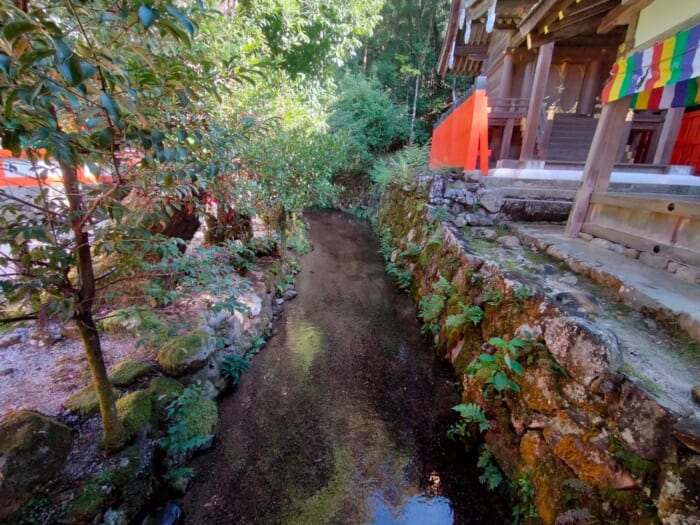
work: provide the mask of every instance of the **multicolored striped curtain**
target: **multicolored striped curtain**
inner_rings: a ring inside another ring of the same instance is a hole
[[[700,24],[680,32],[674,36],[616,62],[611,71],[611,78],[603,88],[602,99],[604,104],[633,94],[630,107],[637,109],[666,109],[672,107],[685,107],[700,104]]]

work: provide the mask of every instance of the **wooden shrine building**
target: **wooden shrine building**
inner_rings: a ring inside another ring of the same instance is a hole
[[[684,166],[685,178],[697,183],[692,171],[700,174],[700,0],[454,0],[437,68],[438,73],[479,76],[474,88],[435,125],[431,150],[431,167],[456,166],[485,171],[536,169],[577,165],[582,178],[566,229],[569,236],[585,233],[695,267],[700,277],[700,199],[697,192],[681,195],[677,190],[653,193],[609,193],[612,169],[626,169],[644,183],[644,169],[668,174],[671,164]],[[459,112],[463,104],[471,104],[469,112]]]
[[[630,42],[626,40],[627,27],[620,23],[649,1],[596,0],[454,0],[437,68],[439,74],[485,76],[489,111],[488,119],[490,166],[510,166],[541,161],[555,161],[559,163],[583,163],[586,159],[601,109],[601,93],[620,49],[629,48]],[[677,114],[667,120],[665,111],[637,111],[627,116],[626,143],[622,145],[616,161],[646,164],[668,164],[672,153],[665,145],[664,139],[677,133],[680,122]],[[667,0],[671,10],[686,0]]]

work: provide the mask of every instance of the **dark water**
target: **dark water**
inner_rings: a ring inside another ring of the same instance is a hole
[[[267,347],[257,355],[234,395],[223,402],[215,449],[196,461],[197,481],[183,502],[188,524],[391,525],[495,524],[504,523],[502,505],[478,483],[473,458],[467,457],[461,446],[446,440],[445,432],[456,416],[449,408],[460,401],[454,379],[446,365],[437,361],[431,348],[422,340],[411,299],[399,292],[385,274],[377,243],[369,229],[338,213],[315,212],[307,216],[314,250],[302,259],[302,271],[297,278],[298,298],[288,304]]]

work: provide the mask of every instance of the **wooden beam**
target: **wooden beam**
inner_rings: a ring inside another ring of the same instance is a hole
[[[617,0],[600,0],[590,4],[585,4],[584,6],[571,11],[566,17],[556,20],[548,27],[543,27],[537,32],[544,34],[554,33],[568,28],[581,25],[582,23],[606,13],[615,5]],[[595,29],[598,27],[598,20],[596,20]]]
[[[684,248],[649,239],[625,232],[619,231],[615,229],[587,222],[582,225],[581,231],[599,237],[643,251],[649,252],[691,265],[700,267],[700,253]]]
[[[629,24],[632,19],[642,10],[651,4],[654,0],[627,0],[627,1],[611,10],[602,20],[597,30],[598,34],[606,34],[612,30],[616,26]]]
[[[455,47],[455,57],[470,57],[475,60],[486,60],[488,57],[488,45],[459,45]]]
[[[571,237],[576,237],[587,217],[592,193],[605,191],[608,187],[613,166],[616,160],[620,144],[623,139],[626,117],[630,101],[629,97],[624,97],[603,106],[602,111],[583,171],[582,180],[576,195],[575,201],[569,216],[566,228],[566,234]]]
[[[525,15],[519,26],[520,33],[524,36],[531,32],[549,12],[559,4],[562,0],[542,0]]]
[[[529,33],[527,37],[528,47],[538,47],[559,41],[568,39],[587,32],[594,31],[598,24],[598,19],[591,19],[578,24],[572,25],[568,25],[564,28],[550,33],[546,35],[540,35],[533,33]]]
[[[563,19],[566,15],[566,11],[575,0],[566,0],[561,3],[547,16],[542,20],[540,26],[543,27],[549,26],[557,20]]]
[[[457,36],[460,0],[453,0],[445,38],[444,38],[437,66],[437,71],[439,75],[443,76],[447,73],[449,60],[449,54],[452,49],[452,44]]]
[[[591,203],[596,204],[641,210],[680,217],[687,217],[696,219],[700,219],[700,196],[695,198],[685,195],[649,195],[629,193],[608,193],[610,192],[598,193],[594,192],[591,196]]]
[[[533,160],[534,149],[539,122],[541,115],[544,96],[554,48],[554,44],[552,43],[540,47],[535,71],[526,120],[525,135],[523,139],[522,147],[520,157],[520,161]]]
[[[665,119],[658,139],[658,144],[653,159],[653,164],[669,164],[674,146],[679,133],[684,113],[684,108],[671,108],[667,110]]]

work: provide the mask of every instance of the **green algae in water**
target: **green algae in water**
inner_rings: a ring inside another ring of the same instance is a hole
[[[295,501],[289,516],[284,520],[284,524],[293,525],[301,523],[330,523],[332,519],[341,509],[345,500],[352,490],[352,480],[354,469],[354,463],[351,450],[348,446],[340,445],[334,449],[334,472],[328,483],[308,498],[302,501]]]
[[[322,337],[322,333],[319,328],[304,320],[300,319],[290,319],[288,327],[288,338],[290,348],[296,358],[296,362],[300,364],[301,368],[304,373],[308,372],[316,355],[321,349]]]

